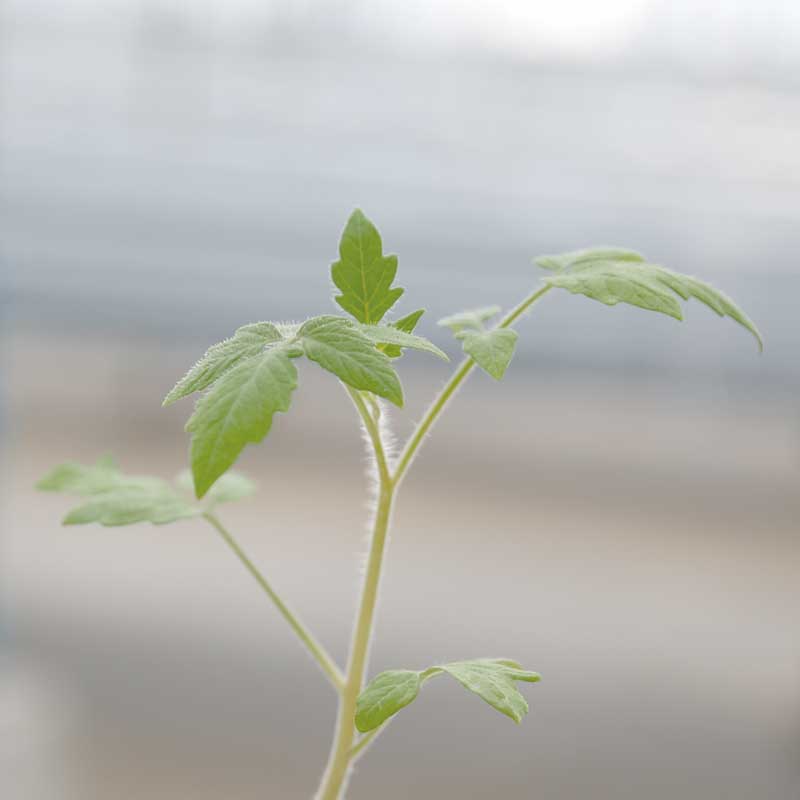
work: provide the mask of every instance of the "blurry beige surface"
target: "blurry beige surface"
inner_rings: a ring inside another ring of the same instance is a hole
[[[500,387],[476,375],[424,450],[399,502],[372,670],[485,654],[514,655],[545,675],[528,693],[533,711],[520,729],[443,682],[400,717],[358,770],[351,797],[490,796],[499,791],[534,797],[792,798],[797,779],[798,641],[795,628],[799,596],[795,432],[792,407],[764,404],[756,393],[717,392],[690,407],[680,401],[680,388],[605,381],[600,377],[541,382],[516,376]],[[161,411],[157,403],[177,364],[191,361],[191,353],[148,349],[112,340],[101,347],[78,340],[54,343],[20,335],[10,343],[12,435],[2,567],[3,600],[11,615],[17,657],[53,700],[51,741],[35,754],[44,770],[61,769],[59,788],[30,797],[134,798],[307,797],[323,761],[335,702],[316,670],[222,544],[199,521],[162,528],[58,528],[66,498],[34,495],[30,485],[53,461],[69,457],[89,459],[111,448],[126,468],[172,474],[184,463],[183,409]],[[224,510],[226,520],[290,600],[343,658],[364,544],[364,466],[355,422],[343,392],[312,369],[304,368],[296,408],[277,422],[272,441],[247,455],[244,466],[260,481],[258,498]],[[415,369],[409,356],[405,362],[412,418],[446,373]]]

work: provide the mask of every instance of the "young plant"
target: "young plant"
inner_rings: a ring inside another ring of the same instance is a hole
[[[339,293],[333,299],[348,316],[324,315],[298,324],[256,322],[237,329],[232,337],[210,348],[166,396],[164,406],[197,392],[202,393],[185,428],[191,435],[191,472],[179,477],[176,487],[156,477],[126,475],[107,457],[90,466],[67,462],[55,468],[38,483],[39,488],[82,496],[81,504],[66,515],[64,524],[98,523],[109,526],[148,521],[158,525],[198,516],[210,524],[238,557],[306,647],[339,696],[339,710],[330,754],[316,797],[320,800],[342,798],[351,768],[396,713],[416,699],[423,685],[435,676],[449,676],[518,724],[529,709],[518,683],[539,681],[539,675],[506,658],[482,658],[432,665],[422,669],[392,669],[364,682],[393,503],[424,438],[475,366],[500,381],[511,362],[519,335],[512,326],[538,301],[553,289],[565,289],[611,306],[622,302],[682,319],[680,300],[697,299],[721,316],[729,316],[752,333],[762,348],[762,339],[754,324],[732,300],[706,283],[656,265],[632,250],[604,247],[539,257],[535,264],[548,271],[538,287],[494,324],[501,308],[492,306],[457,313],[439,321],[460,341],[466,356],[441,390],[396,458],[390,458],[386,448],[387,420],[383,402],[403,406],[403,391],[394,364],[404,350],[416,350],[448,361],[444,351],[414,332],[423,308],[388,323],[385,319],[405,291],[395,285],[397,256],[384,255],[380,233],[359,209],[347,221],[330,275]],[[218,505],[247,496],[254,488],[248,479],[229,471],[246,445],[261,442],[270,431],[275,413],[288,411],[298,379],[296,361],[305,357],[334,375],[348,394],[367,435],[378,486],[367,564],[355,620],[347,665],[344,671],[277,593],[218,518]]]

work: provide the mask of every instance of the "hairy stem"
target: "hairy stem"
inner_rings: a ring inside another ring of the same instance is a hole
[[[399,485],[426,435],[449,401],[457,391],[459,387],[475,366],[475,361],[471,358],[467,357],[461,364],[448,382],[439,393],[408,441],[401,454],[394,471],[392,479],[395,486]],[[546,285],[527,297],[506,315],[496,327],[500,328],[508,328],[518,319],[540,298],[553,287]]]
[[[354,741],[356,732],[354,722],[357,698],[362,690],[371,640],[375,610],[390,519],[394,490],[390,477],[385,452],[378,425],[358,391],[345,387],[353,400],[371,441],[376,461],[380,484],[367,564],[351,645],[345,684],[340,699],[336,728],[328,763],[317,794],[317,800],[338,800],[342,795],[354,756]]]
[[[345,385],[362,421],[370,440],[375,457],[380,486],[365,577],[354,629],[345,681],[340,697],[335,733],[328,762],[315,800],[341,800],[352,764],[362,754],[378,734],[382,727],[355,742],[356,732],[354,723],[357,699],[363,687],[368,655],[372,636],[373,623],[393,501],[397,489],[426,434],[476,363],[470,358],[466,358],[436,398],[410,438],[399,459],[393,473],[390,471],[377,419],[379,409],[362,393]],[[507,328],[527,311],[551,287],[547,286],[528,296],[505,316],[497,327]]]
[[[337,691],[342,692],[345,686],[345,677],[332,658],[324,648],[277,594],[270,584],[242,549],[230,533],[213,513],[209,511],[202,516],[211,524],[258,583],[299,638],[309,651]]]

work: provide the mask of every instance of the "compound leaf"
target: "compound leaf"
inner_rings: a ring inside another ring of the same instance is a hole
[[[88,498],[86,502],[69,512],[63,520],[63,524],[82,524],[92,522],[113,526],[148,521],[158,525],[201,514],[202,509],[193,505],[173,487],[162,479],[150,476],[129,475],[121,472],[107,456],[93,465],[84,465],[74,462],[67,462],[56,467],[37,483],[37,488],[47,491],[58,491]]]
[[[752,333],[759,345],[759,349],[763,349],[762,337],[752,320],[726,295],[705,282],[638,259],[601,258],[584,255],[577,260],[567,258],[575,254],[565,254],[562,270],[544,280],[546,284],[580,294],[608,305],[625,303],[668,315],[679,320],[684,319],[678,298],[686,300],[692,297],[705,304],[719,315],[730,317]],[[590,254],[598,251],[577,251]],[[551,256],[547,259],[560,258]]]
[[[378,727],[400,710],[415,700],[423,683],[434,676],[445,673],[450,675],[467,689],[479,696],[497,710],[519,723],[528,711],[528,704],[515,685],[517,681],[534,682],[541,680],[538,673],[523,670],[517,662],[505,659],[475,659],[434,666],[422,671],[394,670],[383,672],[370,682],[360,695],[357,702],[355,724],[360,732],[365,733]]]
[[[203,497],[212,485],[234,462],[247,444],[261,442],[270,430],[274,413],[288,411],[292,393],[297,385],[297,372],[291,358],[298,355],[291,344],[280,343],[268,347],[263,353],[244,359],[215,382],[211,390],[198,401],[195,411],[185,427],[192,434],[191,451],[191,466],[197,498]]]
[[[419,309],[393,322],[387,323],[391,326],[406,333],[413,333],[420,318],[425,313],[425,309]],[[402,352],[401,348],[395,345],[386,345],[379,348],[391,358],[397,358],[401,356]]]
[[[383,256],[381,238],[375,226],[367,218],[360,209],[356,209],[351,215],[342,234],[339,247],[340,259],[333,264],[331,270],[332,280],[341,293],[335,297],[336,302],[359,322],[373,324],[378,323],[404,292],[402,288],[391,286],[397,272],[397,256]]]
[[[232,337],[212,346],[167,395],[163,402],[164,406],[170,405],[177,400],[198,391],[206,389],[226,372],[244,359],[257,355],[269,344],[280,341],[282,337],[280,332],[276,326],[266,321],[243,326],[236,330]]]
[[[335,375],[346,384],[354,388],[371,392],[389,400],[399,407],[403,404],[402,387],[388,357],[376,349],[375,344],[355,324],[344,318],[332,316],[320,316],[312,319],[303,324],[297,335],[307,357]]]
[[[406,670],[392,670],[380,673],[360,694],[357,701],[355,720],[356,728],[363,733],[378,727],[390,717],[415,700],[422,684],[421,672]]]
[[[509,329],[494,329],[489,331],[469,332],[465,333],[462,338],[462,345],[465,352],[472,357],[481,368],[496,380],[501,380],[514,354],[518,335],[516,331]]]
[[[390,325],[359,324],[358,329],[373,343],[380,345],[393,345],[399,348],[408,348],[430,353],[448,362],[448,356],[431,342],[424,338],[404,331]]]

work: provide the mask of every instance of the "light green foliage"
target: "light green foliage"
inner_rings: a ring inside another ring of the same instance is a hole
[[[162,479],[149,476],[128,475],[121,472],[110,458],[104,457],[93,465],[84,465],[74,462],[66,462],[54,468],[37,483],[37,488],[46,491],[55,491],[89,498],[86,502],[69,512],[62,521],[66,525],[96,522],[110,527],[141,522],[163,524],[199,515],[215,504],[241,498],[252,492],[254,484],[242,475],[228,474],[216,485],[213,498],[203,506],[195,504],[181,492]],[[191,480],[187,474],[178,477],[178,487],[191,490]]]
[[[380,673],[359,695],[356,708],[355,724],[359,731],[366,732],[379,727],[384,721],[415,700],[422,684],[422,672],[407,670],[392,670]]]
[[[478,695],[490,705],[516,722],[520,722],[529,709],[527,702],[516,686],[517,681],[536,682],[541,679],[538,673],[523,670],[517,662],[503,659],[479,659],[470,661],[453,662],[441,668],[461,683],[464,687]]]
[[[297,371],[291,359],[295,354],[288,343],[273,344],[262,353],[243,360],[216,381],[210,391],[199,400],[194,413],[187,423],[186,430],[192,434],[190,457],[197,498],[203,497],[210,487],[235,461],[247,443],[260,443],[270,430],[275,412],[288,411],[292,393],[297,385]]]
[[[375,344],[393,345],[399,348],[407,348],[427,352],[435,355],[445,361],[449,361],[448,356],[439,348],[426,339],[404,331],[390,325],[373,325],[361,324],[357,327],[369,340]]]
[[[440,326],[450,328],[456,336],[462,333],[466,330],[484,330],[484,323],[499,313],[501,309],[499,306],[494,305],[485,307],[459,312],[441,319],[436,323]]]
[[[154,524],[163,524],[198,515],[201,511],[177,493],[175,489],[165,482],[149,487],[118,488],[91,496],[86,503],[70,511],[63,519],[64,525],[83,524],[94,522],[107,526],[118,526],[142,522],[150,522]]]
[[[336,316],[322,316],[310,320],[301,327],[298,335],[307,357],[335,375],[351,387],[376,394],[389,400],[398,406],[403,405],[403,395],[399,379],[388,357],[376,349],[375,344],[350,321]]]
[[[609,246],[600,246],[567,252],[560,254],[543,255],[536,258],[535,263],[541,268],[556,272],[560,272],[582,263],[601,260],[608,260],[638,262],[644,262],[645,258],[638,252],[624,248]]]
[[[425,309],[419,309],[405,316],[398,320],[389,323],[390,326],[406,333],[413,333],[420,319],[425,312]],[[402,351],[401,347],[394,345],[384,345],[378,347],[391,358],[397,358],[402,355]]]
[[[481,308],[459,312],[439,320],[438,325],[450,328],[457,339],[461,340],[463,349],[484,371],[497,380],[502,379],[515,351],[518,334],[511,329],[503,328],[485,329],[485,323],[501,311],[499,306],[489,306]]]
[[[545,267],[552,269],[552,264],[560,258],[564,264],[556,274],[545,279],[546,284],[584,295],[607,305],[615,305],[621,302],[668,315],[679,320],[684,319],[678,298],[686,300],[692,297],[699,300],[721,316],[731,317],[754,335],[761,350],[763,346],[762,337],[753,322],[730,298],[710,285],[695,278],[677,273],[660,266],[643,261],[641,256],[633,253],[628,259],[612,258],[597,255],[597,251],[577,251],[583,255],[576,259],[575,254],[545,257]]]
[[[340,259],[332,265],[331,271],[333,282],[342,293],[335,297],[336,302],[359,322],[377,324],[405,291],[401,287],[391,288],[397,269],[397,256],[383,256],[381,237],[376,228],[366,217],[361,210],[356,209],[350,217],[342,234],[339,247]]]
[[[464,351],[474,359],[479,366],[496,380],[501,380],[513,356],[518,336],[516,331],[509,329],[494,329],[489,331],[477,332],[468,332],[463,335],[462,344]]]
[[[242,360],[259,354],[267,344],[280,341],[282,337],[275,325],[267,322],[260,322],[243,326],[236,330],[233,337],[212,346],[198,362],[175,386],[164,399],[163,405],[167,406],[179,399],[207,388],[226,372]]]
[[[104,456],[92,465],[85,465],[75,462],[65,462],[53,468],[50,472],[37,482],[36,488],[45,491],[54,491],[82,495],[87,495],[116,488],[121,485],[123,477],[111,456]]]
[[[523,670],[517,662],[504,659],[475,659],[434,666],[422,671],[393,670],[380,673],[362,692],[358,698],[355,722],[357,729],[363,733],[378,727],[393,715],[416,699],[422,684],[430,678],[440,674],[449,674],[468,690],[476,694],[497,710],[519,723],[530,708],[516,686],[517,681],[534,682],[541,680],[538,673]]]

